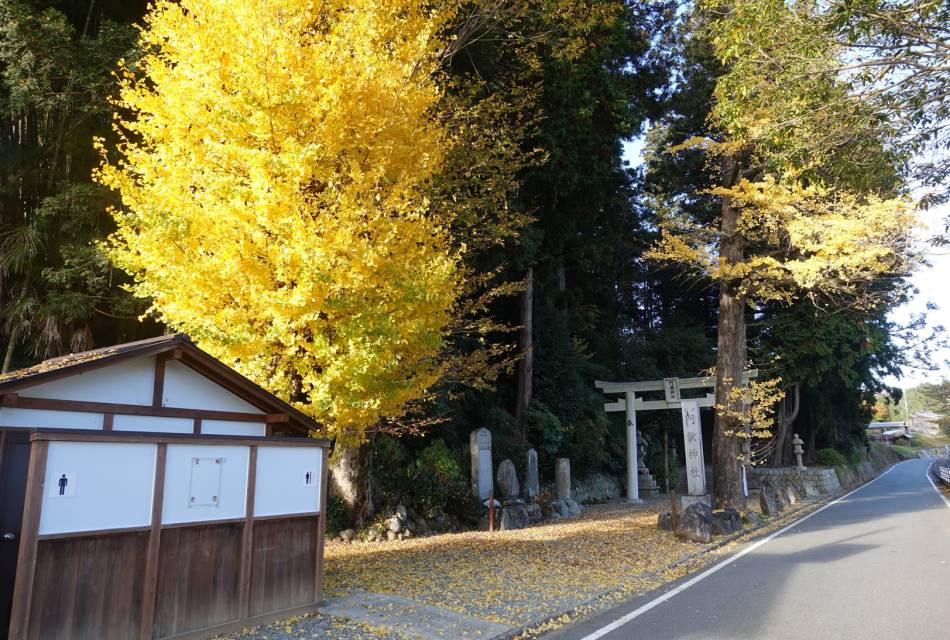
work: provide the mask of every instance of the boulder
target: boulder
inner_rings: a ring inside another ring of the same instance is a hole
[[[398,536],[396,532],[392,530],[388,530],[386,533],[386,537],[388,541],[393,541],[397,540]]]
[[[395,514],[386,520],[387,529],[391,532],[395,533],[399,533],[403,528],[403,521],[398,518]]]
[[[819,491],[813,483],[809,482],[805,482],[803,485],[804,496],[809,497],[815,497],[819,495]]]
[[[658,515],[657,524],[658,529],[668,531],[673,531],[672,512],[666,511],[668,512],[662,512]]]
[[[708,543],[712,541],[712,529],[710,524],[705,518],[703,514],[700,510],[695,510],[687,509],[678,519],[677,524],[676,535],[681,538],[695,542]]]
[[[500,530],[509,530],[526,528],[530,523],[530,519],[526,509],[523,505],[511,505],[502,509],[500,524]]]
[[[763,517],[758,513],[751,510],[742,517],[743,522],[754,528],[759,527],[763,525],[765,521]]]
[[[341,531],[339,535],[340,540],[346,543],[352,542],[354,538],[356,533],[354,529],[346,529]]]
[[[520,493],[520,487],[515,466],[510,459],[505,459],[499,465],[496,477],[496,481],[498,496],[504,500],[509,500],[517,498]]]
[[[582,511],[580,504],[572,499],[568,499],[563,501],[567,507],[568,513],[571,517],[580,515]]]
[[[791,506],[787,493],[784,489],[772,489],[770,492],[772,495],[776,505],[780,511],[784,511]]]
[[[525,509],[528,515],[529,519],[531,523],[536,523],[540,521],[543,517],[542,509],[537,503],[532,503],[525,506]]]
[[[798,491],[792,486],[790,485],[785,488],[785,493],[787,497],[789,504],[792,505],[796,504],[798,501]]]
[[[779,509],[773,496],[773,492],[767,487],[763,487],[760,494],[760,506],[762,514],[766,516],[774,516],[779,514]]]
[[[740,531],[742,528],[741,515],[734,509],[728,508],[723,510],[712,513],[712,532],[717,535],[730,534]]]
[[[407,509],[404,505],[400,504],[396,506],[395,515],[401,522],[405,523],[409,518]]]
[[[683,513],[692,511],[700,514],[706,522],[711,522],[713,517],[713,511],[711,506],[704,502],[694,502],[687,507]]]

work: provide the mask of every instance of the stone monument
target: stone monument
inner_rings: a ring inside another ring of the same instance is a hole
[[[712,497],[706,493],[706,478],[701,425],[700,410],[697,400],[681,400],[681,408],[686,458],[686,470],[689,495],[681,498],[683,509],[697,502],[701,502],[712,505]]]
[[[527,459],[526,474],[524,493],[526,499],[530,501],[539,495],[540,491],[539,482],[538,463],[537,452],[534,448],[528,450],[526,455]]]
[[[470,437],[471,471],[471,485],[473,493],[481,500],[487,500],[493,491],[493,470],[491,444],[491,432],[483,427],[471,432]]]
[[[571,483],[570,460],[567,458],[557,458],[555,462],[557,500],[571,500]]]
[[[509,459],[505,459],[499,465],[496,478],[497,490],[496,498],[503,500],[513,500],[519,497],[520,493],[520,488],[517,476],[517,472],[513,462]]]

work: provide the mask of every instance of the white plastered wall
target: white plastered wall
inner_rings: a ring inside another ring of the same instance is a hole
[[[320,479],[322,475],[322,450],[315,447],[289,447],[267,446],[258,448],[254,508],[254,517],[317,512],[321,510]]]
[[[87,430],[101,430],[103,426],[103,414],[97,413],[62,411],[31,409],[8,407],[0,407],[0,425],[7,427],[82,429]]]
[[[20,392],[23,396],[41,398],[140,405],[151,406],[154,382],[155,356],[147,356],[118,362],[100,368],[29,387]]]
[[[198,408],[210,410],[264,414],[261,410],[180,362],[171,360],[166,363],[164,379],[162,406],[181,408]]]
[[[167,449],[162,524],[171,524],[235,519],[244,517],[246,507],[249,448],[245,446],[215,445],[186,445],[170,444]],[[219,488],[216,493],[210,490],[206,483],[213,481],[195,468],[194,459],[200,460],[198,467],[202,464],[214,464],[214,460],[220,460],[219,479],[213,480]],[[209,492],[217,497],[216,504],[208,504],[205,500],[192,501],[193,496],[202,496]]]
[[[146,443],[51,442],[49,446],[39,531],[39,535],[146,526],[150,524],[157,445]]]

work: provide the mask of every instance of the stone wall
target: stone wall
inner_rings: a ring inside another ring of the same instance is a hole
[[[804,484],[809,484],[815,488],[818,493],[825,494],[835,493],[841,489],[841,484],[835,470],[830,468],[811,468],[801,471],[794,467],[781,467],[777,468],[751,468],[747,473],[748,484],[750,489],[760,489],[764,481],[768,481],[772,485],[780,487],[792,485],[801,492],[805,491]]]
[[[600,502],[617,498],[624,495],[623,479],[603,474],[594,474],[585,478],[577,480],[572,480],[571,492],[573,500],[579,503],[590,502]],[[555,484],[551,483],[546,485],[542,488],[553,495],[557,494]]]

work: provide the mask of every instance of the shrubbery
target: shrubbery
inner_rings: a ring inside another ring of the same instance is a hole
[[[848,459],[840,452],[831,448],[825,448],[817,451],[815,455],[816,461],[823,466],[831,467],[848,466]]]
[[[327,537],[332,538],[351,526],[350,514],[345,502],[339,496],[329,496],[327,502],[327,519],[326,521]]]

